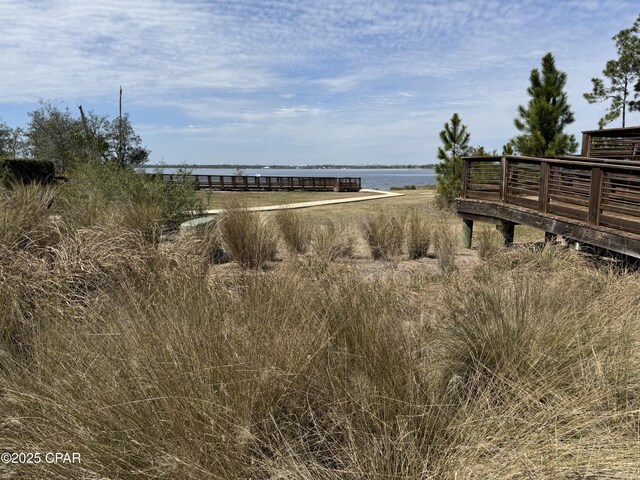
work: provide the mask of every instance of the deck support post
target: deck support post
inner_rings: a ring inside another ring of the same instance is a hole
[[[463,219],[462,238],[463,247],[469,249],[471,248],[472,241],[473,225],[473,220],[467,219]]]
[[[544,243],[546,244],[550,243],[554,244],[557,243],[557,234],[554,234],[550,232],[545,232],[544,239]]]
[[[501,222],[498,226],[499,231],[502,233],[503,238],[505,247],[509,247],[513,245],[514,240],[515,224],[514,222],[507,221],[502,219]]]

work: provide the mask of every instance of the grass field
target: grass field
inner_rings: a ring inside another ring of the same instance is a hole
[[[321,223],[326,220],[343,221],[347,222],[359,217],[378,214],[382,211],[397,213],[405,212],[412,209],[417,209],[428,215],[441,215],[434,203],[435,189],[418,189],[416,190],[396,190],[397,193],[402,193],[403,197],[393,197],[377,199],[369,201],[322,206],[299,210],[299,214],[303,220],[311,225]],[[288,204],[319,200],[327,200],[363,196],[375,194],[364,192],[341,193],[327,192],[199,192],[203,197],[207,198],[209,208],[221,208],[227,203],[240,202],[249,207]],[[544,239],[544,232],[525,226],[517,225],[516,229],[515,238],[516,243],[524,243],[539,242]],[[454,225],[461,229],[461,220],[449,215],[448,220]],[[477,235],[472,246],[477,249]],[[476,226],[477,231],[483,227],[479,222]]]
[[[64,191],[36,186],[0,190],[0,452],[65,452],[81,454],[81,463],[0,463],[0,479],[391,479],[635,479],[640,473],[640,276],[610,262],[598,261],[567,249],[522,243],[506,251],[495,244],[495,229],[478,229],[476,250],[460,251],[460,219],[434,209],[432,196],[409,190],[405,197],[266,214],[236,208],[223,212],[214,228],[160,240],[154,233],[155,210],[115,199],[107,211],[82,217]]]
[[[237,192],[199,191],[198,195],[202,200],[206,209],[217,209],[222,208],[228,203],[236,203],[241,202],[250,207],[289,204],[314,201],[353,198],[372,195],[376,194],[369,192],[311,192],[291,191],[255,192]]]

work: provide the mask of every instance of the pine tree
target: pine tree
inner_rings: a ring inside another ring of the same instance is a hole
[[[567,100],[567,95],[563,90],[566,83],[566,73],[557,71],[552,53],[548,53],[542,59],[542,71],[533,68],[530,75],[530,85],[527,91],[531,98],[527,106],[518,106],[519,117],[514,122],[517,129],[523,133],[511,141],[513,147],[520,155],[535,156],[553,156],[574,153],[578,146],[574,136],[563,132],[564,128],[575,120]]]
[[[619,58],[607,62],[605,68],[602,72],[605,77],[609,79],[609,86],[606,86],[604,80],[599,78],[592,78],[593,91],[584,94],[585,99],[591,104],[609,101],[611,102],[607,112],[598,122],[600,128],[622,116],[622,127],[625,127],[627,110],[640,110],[640,102],[636,101],[640,96],[640,15],[632,27],[621,31],[612,38],[616,43]],[[635,90],[634,98],[630,97],[635,83]]]
[[[461,123],[461,119],[457,113],[454,113],[450,121],[444,124],[444,128],[440,133],[440,138],[444,145],[438,149],[438,158],[441,162],[436,164],[435,168],[437,183],[437,189],[436,198],[439,205],[444,206],[450,206],[455,198],[460,195],[462,162],[462,156],[467,153],[470,135],[467,131],[467,126]]]

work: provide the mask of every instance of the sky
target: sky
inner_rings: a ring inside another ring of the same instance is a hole
[[[151,153],[150,162],[308,165],[313,164],[422,164],[435,162],[440,130],[455,111],[468,127],[471,144],[498,150],[517,133],[513,123],[518,105],[526,104],[529,73],[547,52],[553,52],[558,69],[568,73],[566,89],[576,121],[567,129],[579,139],[581,130],[595,129],[607,106],[588,104],[582,95],[591,89],[591,77],[600,76],[607,60],[617,56],[612,36],[631,25],[640,13],[638,0],[444,0],[209,0],[195,1],[145,0],[127,1],[0,0],[0,120],[12,126],[24,126],[40,100],[50,100],[77,113],[77,107],[117,117],[119,86],[123,88],[123,107]],[[640,125],[640,112],[628,116],[628,125]]]

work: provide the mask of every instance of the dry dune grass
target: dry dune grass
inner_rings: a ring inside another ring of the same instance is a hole
[[[302,219],[299,213],[291,209],[284,209],[276,212],[274,216],[282,238],[290,252],[304,254],[308,250],[311,237],[311,228]]]
[[[640,280],[636,274],[595,267],[575,253],[556,248],[505,250],[467,270],[427,275],[422,268],[406,269],[406,274],[382,276],[361,273],[346,261],[328,261],[331,241],[313,238],[311,252],[274,263],[270,270],[211,264],[210,252],[220,247],[216,231],[207,231],[157,246],[139,230],[96,226],[82,228],[65,222],[64,212],[50,243],[15,241],[15,235],[2,236],[0,259],[0,444],[5,451],[65,451],[82,453],[82,464],[0,465],[0,478],[302,478],[307,479],[414,478],[469,479],[492,478],[637,478],[640,474]],[[265,226],[241,216],[239,228],[220,230],[223,243]],[[38,229],[21,218],[16,220],[24,235]],[[340,239],[341,226],[333,225],[333,241]],[[255,267],[252,259],[240,266]]]
[[[243,266],[249,268],[262,268],[270,261],[274,260],[277,252],[277,231],[270,218],[259,212],[251,212],[245,204],[227,204],[218,221],[218,227],[223,246],[230,254],[232,258]]]
[[[393,214],[386,212],[368,215],[362,222],[361,228],[368,245],[370,249],[371,255],[375,260],[391,260],[401,255],[405,238],[405,231],[406,219],[404,215]]]
[[[349,258],[353,256],[355,251],[357,238],[354,226],[342,221],[327,220],[322,224],[315,227],[310,245],[312,251],[316,257],[331,262],[340,259]]]

